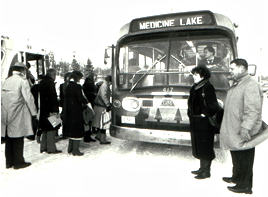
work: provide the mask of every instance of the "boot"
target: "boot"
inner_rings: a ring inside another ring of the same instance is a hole
[[[201,159],[200,162],[200,168],[198,170],[192,171],[190,172],[193,174],[199,175],[197,174],[201,173],[202,169],[201,168]]]
[[[100,141],[100,137],[101,139],[100,135],[101,133],[100,129],[96,129],[96,134],[95,139],[99,141]]]
[[[101,130],[100,133],[100,144],[111,144],[111,142],[106,140],[106,130]]]
[[[85,153],[80,152],[79,147],[80,140],[73,140],[72,153],[72,155],[77,156],[81,156]]]
[[[68,153],[70,153],[72,152],[73,144],[73,140],[69,139],[68,150],[67,149]]]
[[[91,131],[89,130],[90,131],[86,131],[84,137],[84,142],[95,142],[97,141],[92,138],[91,137]]]
[[[211,164],[211,160],[205,160],[201,159],[201,172],[196,176],[194,177],[197,179],[202,179],[209,178],[211,176],[210,171]]]

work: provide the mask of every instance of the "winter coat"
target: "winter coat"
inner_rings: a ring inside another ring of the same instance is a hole
[[[10,137],[20,137],[33,135],[32,122],[32,116],[37,116],[37,111],[34,103],[34,99],[31,93],[29,84],[25,77],[21,74],[17,72],[13,71],[13,75],[5,80],[2,86],[1,101],[1,136],[5,138],[6,134]]]
[[[94,81],[90,81],[90,80],[91,79],[87,78],[84,83],[82,87],[83,87],[83,91],[87,99],[91,104],[94,108],[94,101],[96,97],[97,93],[97,88],[95,84],[94,85]]]
[[[59,94],[60,92],[59,99],[60,97],[59,106],[62,107],[63,107],[65,94],[65,90],[68,84],[68,82],[63,82],[65,83],[60,84],[59,91],[60,89]]]
[[[223,120],[221,125],[220,134],[220,144],[222,148],[229,150],[242,150],[243,139],[241,138],[240,133],[241,128],[249,130],[250,137],[256,135],[259,131],[261,127],[262,123],[262,116],[261,118],[262,111],[262,107],[263,95],[260,87],[258,83],[248,75],[246,75],[239,80],[238,83],[234,83],[232,87],[228,91],[224,107],[224,113]],[[246,147],[249,148],[254,148],[252,147]]]
[[[203,80],[196,84],[193,85],[190,91],[190,95],[188,101],[188,115],[190,120],[190,124],[191,140],[192,146],[193,156],[199,159],[213,160],[215,156],[213,149],[214,139],[214,128],[210,124],[208,118],[210,116],[212,116],[218,111],[219,107],[216,96],[214,88],[208,80]],[[202,117],[201,114],[205,114],[205,117]],[[205,98],[206,105],[203,103]]]
[[[84,127],[83,110],[83,106],[87,104],[87,101],[82,94],[82,89],[81,85],[78,84],[73,81],[70,81],[66,88],[65,93],[64,103],[63,110],[64,111],[63,118],[64,125],[63,126],[63,135],[72,138],[82,138],[84,135]]]
[[[107,108],[111,106],[110,100],[111,92],[108,82],[105,81],[101,86],[99,90],[95,100],[95,104],[94,108],[95,116],[93,120],[92,125],[93,127],[100,128],[100,124],[101,116],[102,112],[106,111]]]
[[[111,104],[110,102],[111,92],[108,82],[104,81],[102,85],[101,85],[99,89],[96,97],[94,101],[95,105],[108,108]]]
[[[45,76],[41,81],[39,85],[40,101],[40,116],[39,125],[40,129],[46,131],[53,130],[57,129],[57,127],[55,128],[52,126],[48,120],[48,118],[50,115],[50,113],[59,113],[59,102],[58,102],[56,90],[54,80],[48,76]]]

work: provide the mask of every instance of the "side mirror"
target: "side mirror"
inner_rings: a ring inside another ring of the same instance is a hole
[[[248,71],[249,75],[254,76],[255,76],[257,67],[255,64],[249,64],[248,67]]]
[[[111,64],[112,60],[115,46],[114,48],[114,45],[110,46],[107,46],[104,53],[104,63],[105,65],[108,64],[109,61]]]

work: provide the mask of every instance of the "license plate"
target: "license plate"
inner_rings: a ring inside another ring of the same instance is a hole
[[[161,103],[161,106],[174,107],[175,106],[172,100],[168,99],[163,99]]]
[[[122,123],[131,124],[135,124],[135,117],[131,116],[121,116],[121,121]]]

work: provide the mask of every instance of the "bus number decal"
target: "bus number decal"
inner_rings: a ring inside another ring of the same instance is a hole
[[[166,93],[173,92],[173,87],[166,87],[168,88],[163,88],[163,92],[168,92]]]

